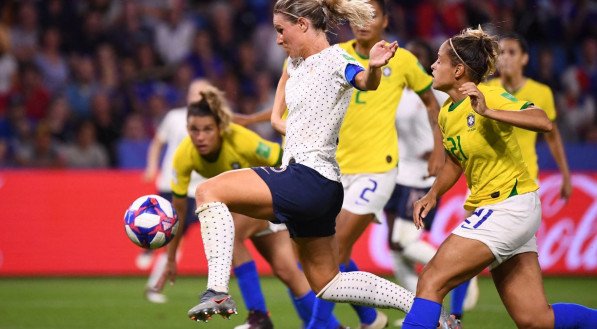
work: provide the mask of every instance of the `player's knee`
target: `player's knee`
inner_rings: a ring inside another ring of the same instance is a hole
[[[441,276],[436,273],[432,270],[426,269],[420,274],[419,279],[417,285],[417,296],[423,296],[429,298],[437,298],[442,299],[446,295],[449,290],[446,286],[447,284],[446,280]]]
[[[198,185],[196,189],[195,194],[196,204],[198,205],[210,202],[219,201],[219,197],[216,189],[213,183],[209,181],[207,181]]]

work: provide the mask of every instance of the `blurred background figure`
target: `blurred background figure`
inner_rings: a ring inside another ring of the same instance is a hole
[[[81,169],[104,168],[108,167],[108,154],[102,145],[97,141],[95,127],[92,121],[88,120],[84,120],[79,123],[76,129],[76,142],[66,146],[64,152],[67,167],[72,168]]]
[[[146,165],[146,156],[151,141],[146,131],[143,118],[140,114],[131,114],[126,119],[122,131],[121,137],[116,144],[118,164],[118,168],[125,169],[144,169]]]

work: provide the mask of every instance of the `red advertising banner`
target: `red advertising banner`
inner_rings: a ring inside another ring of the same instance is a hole
[[[127,239],[123,225],[123,214],[132,201],[141,195],[155,193],[153,184],[143,182],[141,172],[135,171],[2,171],[0,175],[0,204],[2,223],[0,234],[0,276],[73,275],[138,275],[147,272],[136,267],[135,260],[142,250]],[[597,275],[597,173],[573,174],[574,191],[571,200],[566,203],[559,199],[559,175],[541,174],[541,197],[543,204],[543,224],[538,233],[540,261],[545,274],[584,275]],[[389,274],[391,270],[391,258],[388,251],[385,225],[372,225],[355,246],[353,257],[362,269],[381,274]],[[439,244],[464,217],[462,205],[467,187],[461,179],[442,199],[433,228],[425,238],[433,244]],[[194,225],[187,233],[182,247],[179,268],[180,274],[205,274],[207,269],[198,225]],[[272,273],[266,263],[254,252],[260,271],[267,274]]]

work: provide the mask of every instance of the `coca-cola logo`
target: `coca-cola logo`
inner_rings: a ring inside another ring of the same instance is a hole
[[[543,217],[542,224],[537,234],[539,259],[543,272],[557,274],[597,274],[597,175],[572,174],[573,193],[572,197],[567,203],[560,198],[561,175],[552,174],[542,175],[539,193],[541,197]],[[462,206],[466,196],[466,187],[462,179],[456,186],[443,196],[431,231],[423,237],[429,242],[437,246],[442,243],[455,227],[462,222],[466,213]],[[387,230],[386,225],[373,225],[368,243],[370,257],[376,265],[386,270],[392,270],[392,258],[387,245]]]
[[[595,223],[597,219],[597,180],[589,176],[578,174],[572,176],[573,193],[572,197],[567,203],[560,198],[561,177],[557,175],[546,176],[541,181],[541,187],[539,191],[542,202],[543,219],[541,227],[537,233],[539,252],[539,260],[543,270],[558,273],[574,272],[597,273],[597,227]]]

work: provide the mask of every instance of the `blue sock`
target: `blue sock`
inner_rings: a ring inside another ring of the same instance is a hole
[[[234,274],[237,278],[237,281],[244,301],[246,306],[249,311],[260,311],[267,314],[267,310],[264,297],[261,288],[256,266],[254,261],[249,261],[233,269]]]
[[[552,305],[555,318],[555,322],[554,329],[570,329],[597,328],[597,310],[586,307],[578,304],[564,303],[558,303]]]
[[[461,318],[463,314],[463,306],[466,295],[470,281],[471,280],[467,280],[454,288],[451,294],[451,314],[455,315],[457,318]]]
[[[316,297],[313,291],[309,291],[308,293],[303,296],[299,297],[295,297],[289,289],[288,291],[296,311],[304,324],[308,324],[311,318],[313,310],[313,304]]]
[[[402,328],[405,329],[435,329],[439,321],[441,306],[439,303],[421,298],[415,298],[412,306],[403,323]]]
[[[375,320],[377,316],[377,312],[375,308],[364,306],[358,305],[354,305],[350,304],[357,314],[361,323],[367,325],[372,324]],[[350,272],[359,270],[355,262],[351,258],[348,265],[340,264],[340,272]]]
[[[316,297],[314,301],[312,317],[311,318],[306,329],[338,328],[339,324],[337,320],[333,315],[333,310],[336,304]]]

